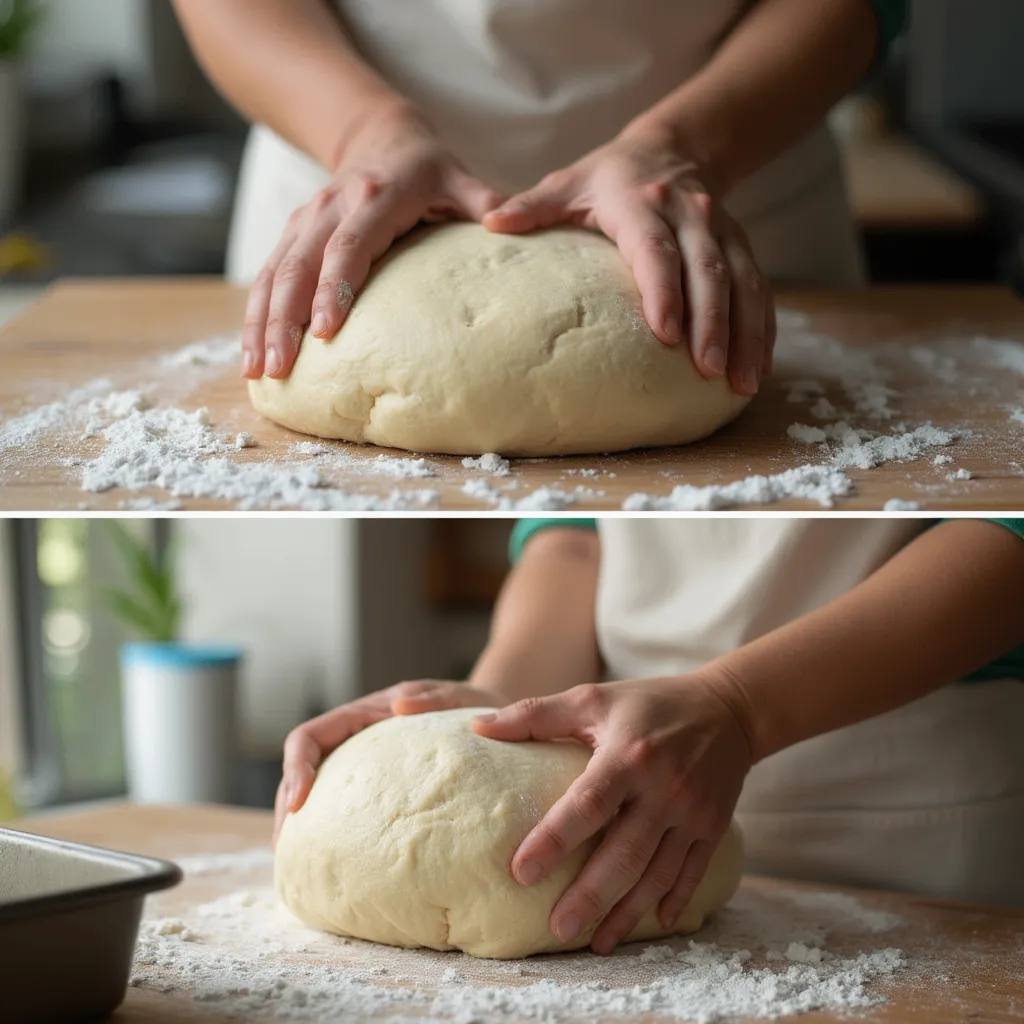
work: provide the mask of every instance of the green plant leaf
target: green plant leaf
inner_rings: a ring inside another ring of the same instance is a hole
[[[126,590],[114,591],[120,595],[116,603],[111,605],[112,610],[136,629],[142,629],[149,638],[169,641],[177,638],[181,615],[181,603],[176,590],[173,554],[170,547],[158,558],[146,542],[138,538],[119,521],[107,521],[109,535],[117,548],[130,582],[130,592]]]
[[[113,588],[104,588],[102,594],[105,601],[114,613],[145,639],[157,642],[171,642],[175,637],[168,635],[164,622],[149,609],[142,605],[127,593]]]
[[[24,52],[37,26],[43,18],[43,7],[39,0],[0,0],[0,59],[14,57]]]

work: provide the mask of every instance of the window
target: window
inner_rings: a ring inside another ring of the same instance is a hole
[[[121,730],[119,648],[129,636],[118,620],[108,611],[102,598],[102,587],[123,582],[123,572],[104,520],[75,519],[10,520],[11,568],[6,583],[13,598],[17,680],[19,684],[22,762],[19,796],[25,805],[36,806],[116,795],[124,792],[124,767]],[[135,520],[130,525],[157,543],[166,543],[167,521]]]

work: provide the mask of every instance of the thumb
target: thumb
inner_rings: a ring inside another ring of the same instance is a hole
[[[566,738],[577,738],[584,724],[577,702],[564,693],[548,697],[530,697],[507,706],[491,714],[482,715],[474,718],[472,726],[479,735],[503,741],[550,740]]]
[[[534,188],[518,194],[487,214],[483,219],[483,226],[489,230],[501,233],[523,233],[556,225],[569,220],[569,214],[563,197],[542,182]]]
[[[479,179],[461,170],[457,170],[452,173],[448,189],[460,212],[472,221],[480,222],[488,212],[496,208],[503,202],[504,198],[501,194],[482,183]]]

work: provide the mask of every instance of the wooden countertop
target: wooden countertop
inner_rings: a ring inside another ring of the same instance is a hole
[[[927,422],[961,431],[961,438],[947,450],[954,463],[938,468],[930,455],[915,461],[847,471],[855,490],[835,504],[837,511],[879,509],[890,499],[918,500],[926,510],[1019,510],[1024,508],[1024,420],[1013,419],[1009,410],[1024,406],[1024,371],[1009,362],[973,368],[972,339],[979,334],[1024,343],[1024,306],[1009,291],[986,287],[902,287],[781,294],[779,303],[790,318],[798,312],[809,317],[809,329],[842,341],[852,351],[906,350],[910,344],[943,345],[940,364],[907,356],[886,381],[898,394],[898,418],[912,427]],[[153,386],[153,398],[190,410],[207,406],[215,429],[226,437],[247,430],[258,444],[230,457],[242,461],[295,462],[293,447],[302,438],[257,417],[234,365],[168,370],[157,358],[212,335],[238,330],[244,303],[243,292],[211,279],[117,281],[68,281],[59,284],[0,333],[0,432],[12,416],[62,397],[87,381],[109,376],[119,388]],[[470,478],[505,488],[516,501],[542,487],[585,488],[572,510],[619,510],[627,496],[640,492],[666,497],[675,485],[728,484],[755,474],[770,475],[823,458],[820,447],[789,440],[786,427],[797,421],[813,425],[809,405],[790,400],[795,380],[823,379],[827,396],[840,407],[845,400],[839,380],[826,380],[797,353],[783,359],[786,341],[781,341],[778,371],[738,420],[708,440],[682,448],[641,451],[619,455],[517,462],[512,477],[498,481],[462,467],[460,459],[441,456],[430,461],[439,469],[436,478],[407,480],[375,475],[371,464],[382,449],[330,443],[346,464],[327,473],[332,486],[365,496],[431,488],[440,496],[433,509],[494,511],[495,504],[468,497],[462,489]],[[99,455],[105,442],[70,435],[57,444],[46,436],[38,444],[0,449],[0,510],[116,510],[141,492],[86,493],[80,487],[81,472],[70,463]],[[184,510],[233,510],[234,504],[205,498],[182,500]],[[819,509],[817,504],[787,498],[772,509]],[[888,432],[893,423],[852,420],[854,426]],[[973,479],[946,481],[948,470],[969,470]],[[949,355],[966,360],[950,372]],[[167,492],[149,491],[152,499],[167,500]]]
[[[817,1011],[793,1019],[804,1024],[829,1024],[852,1019],[888,1024],[1020,1021],[1024,1008],[1024,970],[1021,959],[1024,946],[1024,910],[988,908],[898,894],[803,885],[767,879],[746,878],[740,893],[780,894],[812,892],[826,897],[840,893],[852,895],[864,906],[899,916],[899,925],[866,941],[871,948],[898,947],[909,957],[909,967],[884,987],[887,1003],[842,1017]],[[171,857],[223,854],[267,845],[271,820],[269,814],[229,808],[201,807],[177,809],[112,805],[83,811],[60,813],[16,823],[16,827],[50,836],[156,856]],[[175,993],[132,987],[121,1010],[112,1018],[118,1024],[220,1024],[227,1019],[217,1008],[188,998],[186,981]],[[187,915],[189,908],[245,888],[270,885],[270,867],[263,863],[235,877],[225,874],[190,877],[178,888],[150,898],[146,913],[149,917]],[[319,959],[344,963],[346,946],[328,938],[336,953],[318,953]],[[842,936],[829,934],[828,945],[842,944]],[[543,971],[543,959],[526,961]],[[406,954],[411,955],[454,957],[459,954]]]

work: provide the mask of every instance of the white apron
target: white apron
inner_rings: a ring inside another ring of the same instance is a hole
[[[981,902],[1024,904],[1024,682],[1008,681],[950,685],[899,709],[807,741],[765,759],[749,775],[736,812],[747,840],[748,868],[752,872],[914,892]],[[611,679],[684,673],[838,597],[860,582],[914,537],[921,527],[907,520],[770,519],[600,520],[601,566],[597,605],[598,638]]]
[[[335,0],[346,29],[361,54],[389,82],[422,109],[453,153],[481,180],[508,195],[533,185],[543,176],[611,140],[623,126],[699,70],[748,5],[744,0],[453,0]],[[863,271],[856,230],[847,205],[838,150],[824,125],[735,189],[725,204],[747,229],[762,270],[778,284],[851,285],[862,283]],[[237,283],[250,283],[283,231],[288,215],[328,182],[324,170],[264,126],[252,131],[242,167],[227,266],[228,277]]]

